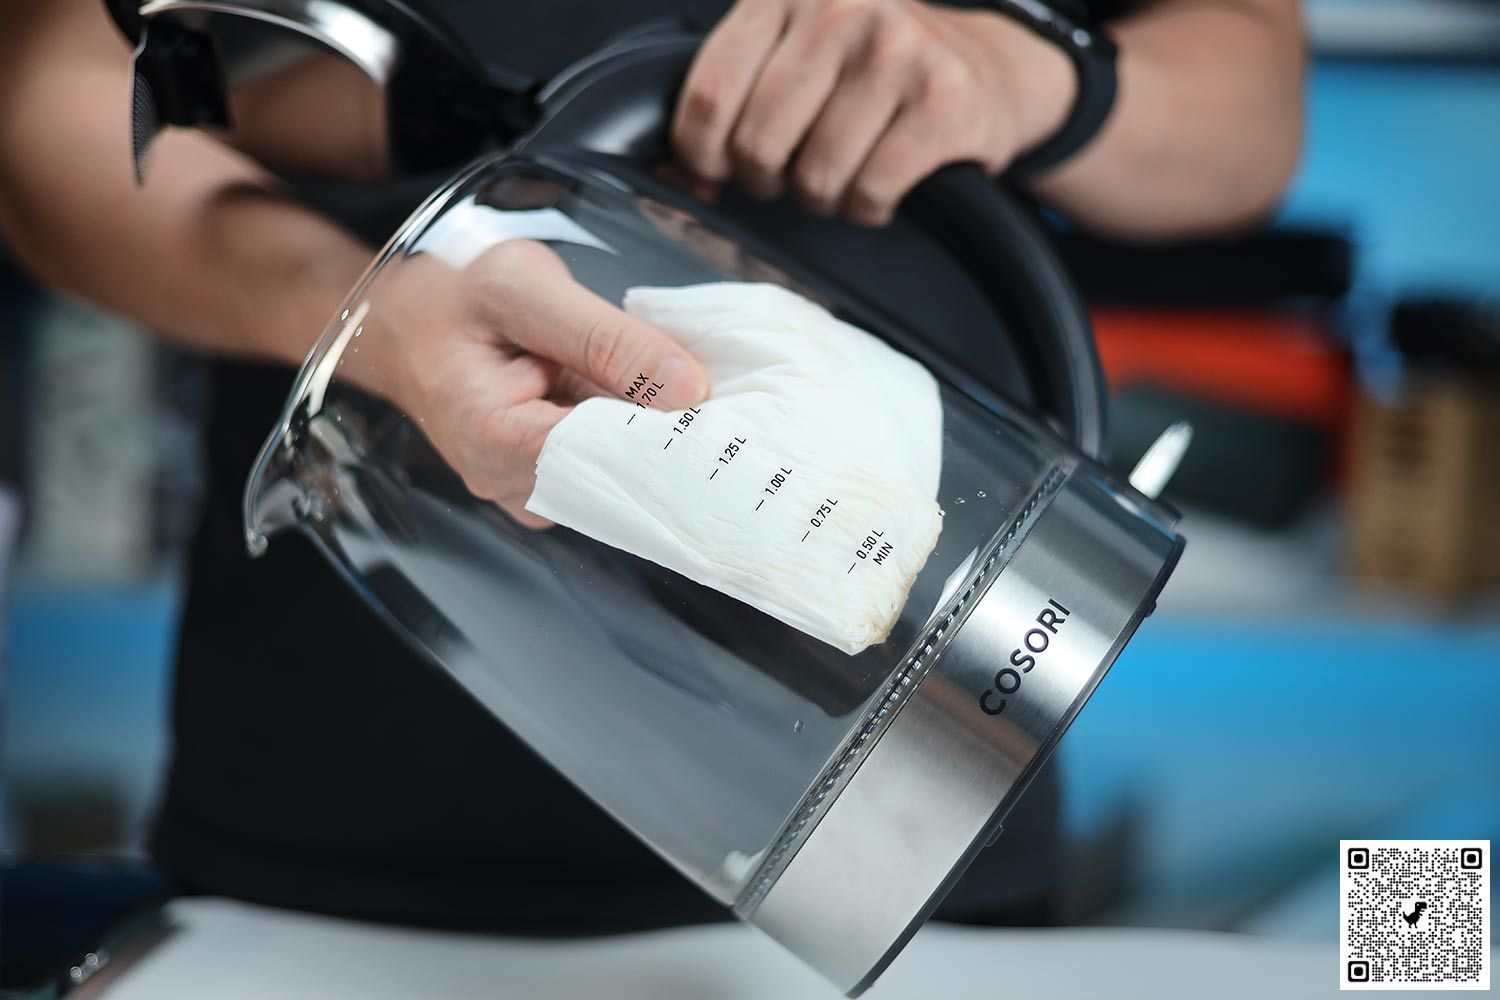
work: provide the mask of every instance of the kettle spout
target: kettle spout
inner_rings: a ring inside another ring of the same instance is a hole
[[[243,526],[247,551],[253,557],[260,557],[266,550],[271,536],[286,528],[298,525],[306,508],[304,489],[294,476],[290,474],[293,454],[285,433],[275,435],[264,445],[246,485],[242,505]]]

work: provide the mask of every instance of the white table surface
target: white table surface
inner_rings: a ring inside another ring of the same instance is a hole
[[[304,1000],[353,997],[363,1000],[456,998],[662,1000],[721,998],[729,1000],[831,1000],[839,994],[772,942],[743,925],[724,925],[573,942],[541,942],[393,928],[291,913],[212,898],[174,901],[167,910],[174,933],[115,979],[104,995],[110,1000],[171,1000],[210,997],[220,1000]],[[873,1000],[1144,997],[1287,998],[1337,995],[1335,947],[1332,942],[1301,942],[1202,932],[1136,929],[982,930],[932,925],[922,931],[867,996]]]

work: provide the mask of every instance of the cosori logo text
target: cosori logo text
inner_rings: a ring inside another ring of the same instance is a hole
[[[1008,666],[1002,668],[995,674],[992,685],[979,695],[979,705],[986,714],[996,716],[1005,711],[1009,697],[1019,691],[1024,676],[1037,666],[1039,657],[1046,652],[1072,612],[1055,599],[1048,599],[1048,605],[1039,612],[1035,619],[1036,625],[1025,633],[1019,646],[1010,654]]]

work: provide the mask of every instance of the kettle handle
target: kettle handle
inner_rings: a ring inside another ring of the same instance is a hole
[[[952,251],[1016,333],[1015,344],[1030,377],[1040,410],[1059,421],[1075,445],[1089,457],[1102,457],[1106,441],[1108,393],[1088,312],[1075,283],[1045,232],[1028,206],[973,163],[954,163],[939,169],[916,187],[902,208],[918,219]]]
[[[973,163],[945,165],[917,186],[901,207],[951,250],[1016,335],[1016,346],[1039,410],[1059,423],[1066,436],[1086,455],[1100,457],[1104,449],[1108,397],[1088,313],[1071,278],[1031,209]],[[529,147],[580,148],[642,164],[656,163],[670,154],[668,132],[675,101],[703,36],[665,19],[637,28],[568,68],[536,92],[538,112],[535,124],[511,144],[517,152]]]

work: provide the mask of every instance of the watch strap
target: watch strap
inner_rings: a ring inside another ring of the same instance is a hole
[[[1008,170],[1010,175],[1023,178],[1036,176],[1072,157],[1092,140],[1106,121],[1115,101],[1117,89],[1116,64],[1117,49],[1109,35],[1086,14],[1081,5],[1060,0],[1045,4],[1035,0],[990,0],[1000,13],[1022,24],[1039,36],[1057,46],[1068,56],[1076,69],[1078,85],[1074,106],[1060,128],[1040,144],[1016,159]]]

